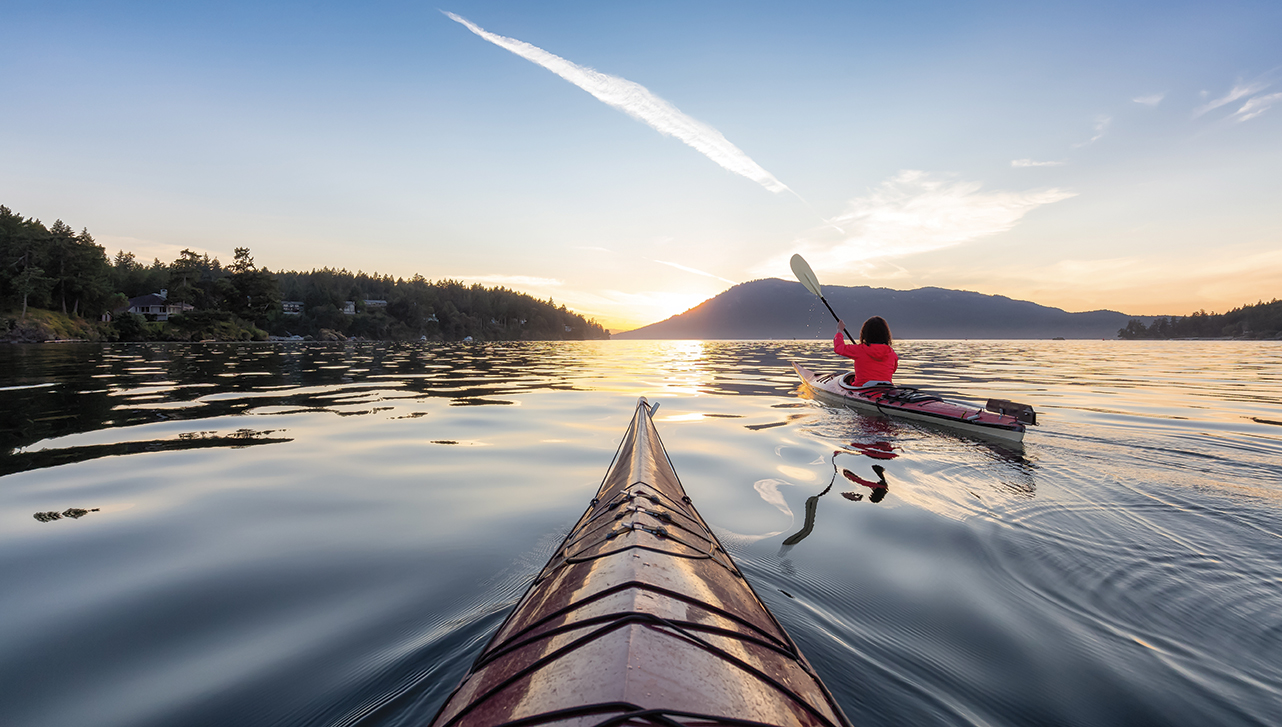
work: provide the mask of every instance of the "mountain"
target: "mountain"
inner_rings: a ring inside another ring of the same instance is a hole
[[[875,314],[886,318],[896,339],[1044,339],[1057,337],[1083,339],[1115,338],[1132,318],[1150,319],[1106,310],[1076,313],[1005,297],[930,287],[904,291],[887,288],[824,286],[825,297],[855,336],[864,319]],[[611,335],[615,339],[811,339],[832,337],[836,327],[823,303],[799,283],[773,278],[739,284],[680,315],[634,330]]]

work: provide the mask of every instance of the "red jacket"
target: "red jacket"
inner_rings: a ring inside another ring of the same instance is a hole
[[[852,359],[854,363],[855,377],[854,385],[860,386],[870,381],[883,381],[890,382],[897,368],[898,356],[890,346],[885,344],[849,344],[845,342],[843,334],[839,332],[834,336],[834,352],[838,354]]]

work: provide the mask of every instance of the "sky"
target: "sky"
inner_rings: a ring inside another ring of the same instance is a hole
[[[185,247],[229,262],[235,247],[249,247],[258,264],[274,270],[332,268],[500,285],[564,304],[617,331],[678,314],[737,283],[765,277],[791,278],[788,257],[801,252],[824,285],[963,288],[1078,311],[1109,309],[1135,315],[1184,315],[1271,300],[1282,295],[1282,8],[1280,2],[658,2],[570,2],[78,2],[3,0],[0,32],[0,203],[21,214],[88,230],[109,251],[172,262]]]

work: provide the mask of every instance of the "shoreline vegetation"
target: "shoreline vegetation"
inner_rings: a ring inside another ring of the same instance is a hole
[[[236,248],[231,265],[186,249],[170,264],[155,258],[149,266],[122,249],[111,259],[86,229],[77,233],[60,219],[50,226],[0,207],[0,341],[16,343],[51,341],[236,341],[299,340],[486,341],[607,339],[610,334],[599,324],[561,305],[502,287],[470,286],[455,280],[430,281],[418,274],[409,279],[323,268],[307,272],[267,270],[256,265],[248,248]]]
[[[1181,340],[1190,339],[1275,340],[1282,339],[1282,300],[1275,299],[1267,303],[1262,302],[1234,309],[1224,314],[1207,313],[1203,310],[1186,317],[1158,317],[1147,326],[1137,319],[1130,320],[1127,326],[1118,331],[1118,338],[1126,340]]]

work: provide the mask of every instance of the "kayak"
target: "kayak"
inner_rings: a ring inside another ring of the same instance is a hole
[[[1000,399],[990,399],[984,408],[944,400],[915,388],[885,384],[856,387],[852,385],[853,372],[818,374],[795,362],[793,366],[802,381],[819,401],[869,414],[891,416],[942,426],[971,434],[1022,443],[1027,423],[1036,425],[1036,415],[1031,406]]]
[[[808,725],[849,727],[850,723],[799,649],[762,602],[686,495],[650,418],[656,407],[641,398],[629,427],[595,498],[432,721],[438,727],[494,725]]]

